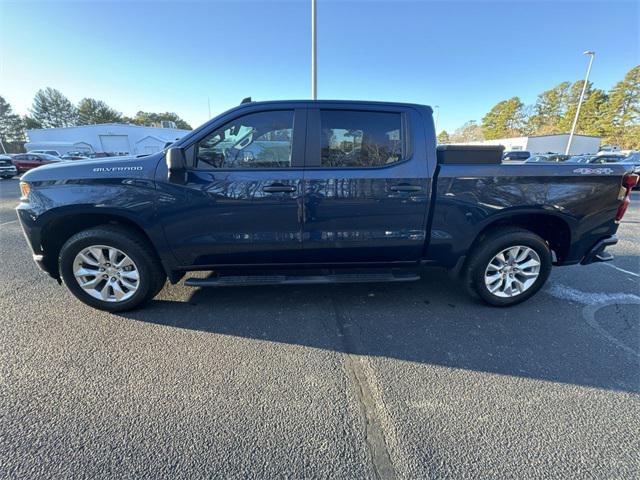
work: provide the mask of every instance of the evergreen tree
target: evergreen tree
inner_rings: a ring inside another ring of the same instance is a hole
[[[77,110],[71,102],[59,91],[48,86],[46,89],[38,91],[35,96],[31,110],[32,125],[38,125],[42,128],[67,127],[76,125],[77,121]]]
[[[531,114],[528,119],[526,128],[529,134],[539,134],[537,135],[562,133],[559,124],[566,111],[568,93],[571,83],[569,82],[562,82],[551,89],[539,94]]]
[[[150,126],[158,124],[163,120],[167,120],[175,122],[177,128],[181,129],[192,130],[192,127],[175,113],[171,112],[158,113],[138,111],[134,118],[125,117],[124,121],[131,124]]]
[[[444,144],[446,143],[450,143],[450,137],[447,131],[445,130],[443,130],[438,134],[437,139],[438,143]]]
[[[0,95],[0,139],[7,150],[15,150],[12,147],[17,145],[25,141],[25,134],[24,125],[19,115],[14,113],[10,104]]]
[[[467,122],[453,132],[453,133],[450,137],[452,143],[463,143],[473,141],[480,141],[485,139],[482,129],[475,120],[472,120]]]
[[[492,139],[517,136],[522,135],[525,123],[524,106],[518,97],[513,97],[508,100],[502,101],[495,105],[482,119],[482,131],[486,139]]]
[[[640,123],[640,65],[633,67],[625,76],[624,79],[616,84],[610,91],[608,97],[608,103],[605,109],[602,122],[604,127],[606,137],[604,143],[616,144],[628,148],[634,148],[640,143],[640,139],[636,138],[639,129],[637,127]]]
[[[78,125],[85,125],[107,123],[117,123],[122,121],[122,117],[120,113],[108,106],[105,102],[89,98],[83,98],[78,105]]]
[[[604,91],[599,89],[594,89],[589,92],[589,96],[585,95],[576,127],[576,133],[586,135],[599,136],[601,137],[605,135],[606,131],[604,120],[606,116],[608,97]]]

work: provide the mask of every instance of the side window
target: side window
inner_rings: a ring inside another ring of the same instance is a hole
[[[373,167],[387,165],[401,160],[403,140],[401,114],[392,112],[347,111],[344,110],[321,110],[321,166],[326,167]]]
[[[272,111],[249,114],[238,118],[217,129],[197,144],[196,152],[196,169],[207,169],[285,168],[291,166],[291,158],[293,135],[293,127],[294,111]]]

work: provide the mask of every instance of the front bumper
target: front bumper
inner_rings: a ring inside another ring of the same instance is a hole
[[[14,166],[10,167],[0,167],[0,176],[9,175],[16,176],[18,173],[17,168]]]
[[[580,263],[583,265],[587,265],[592,263],[601,262],[611,261],[615,257],[610,253],[604,250],[609,246],[615,245],[618,241],[617,235],[613,235],[602,239],[595,244],[587,253],[583,259]]]

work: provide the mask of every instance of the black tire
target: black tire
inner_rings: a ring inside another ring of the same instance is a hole
[[[79,232],[66,241],[60,250],[59,259],[59,270],[65,286],[82,302],[95,308],[111,312],[127,311],[135,308],[152,299],[164,286],[166,276],[159,259],[146,239],[140,235],[120,226],[110,225],[104,225]],[[73,263],[76,256],[80,251],[92,245],[103,245],[116,248],[123,252],[130,257],[138,268],[139,276],[139,285],[133,296],[126,300],[119,302],[109,302],[92,297],[80,287],[73,273]]]
[[[552,261],[551,252],[547,243],[541,237],[530,231],[524,229],[512,227],[501,227],[490,232],[481,239],[470,255],[464,278],[467,287],[484,301],[492,306],[504,307],[514,305],[522,302],[533,296],[544,285],[551,271]],[[485,283],[485,272],[490,261],[498,254],[508,248],[515,246],[525,246],[534,250],[540,258],[539,274],[534,283],[523,292],[512,297],[501,297],[492,293]]]
[[[13,178],[13,175],[2,175],[1,178],[4,179],[9,179]]]

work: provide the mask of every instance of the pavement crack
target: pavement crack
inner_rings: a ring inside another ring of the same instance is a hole
[[[338,334],[342,339],[345,348],[344,355],[344,367],[348,380],[354,387],[360,413],[365,429],[365,442],[372,465],[373,472],[376,479],[385,480],[391,480],[397,478],[388,448],[382,421],[372,388],[366,373],[366,358],[362,357],[360,345],[357,336],[352,333],[354,322],[349,320],[339,307],[336,301],[332,297],[332,301]]]

